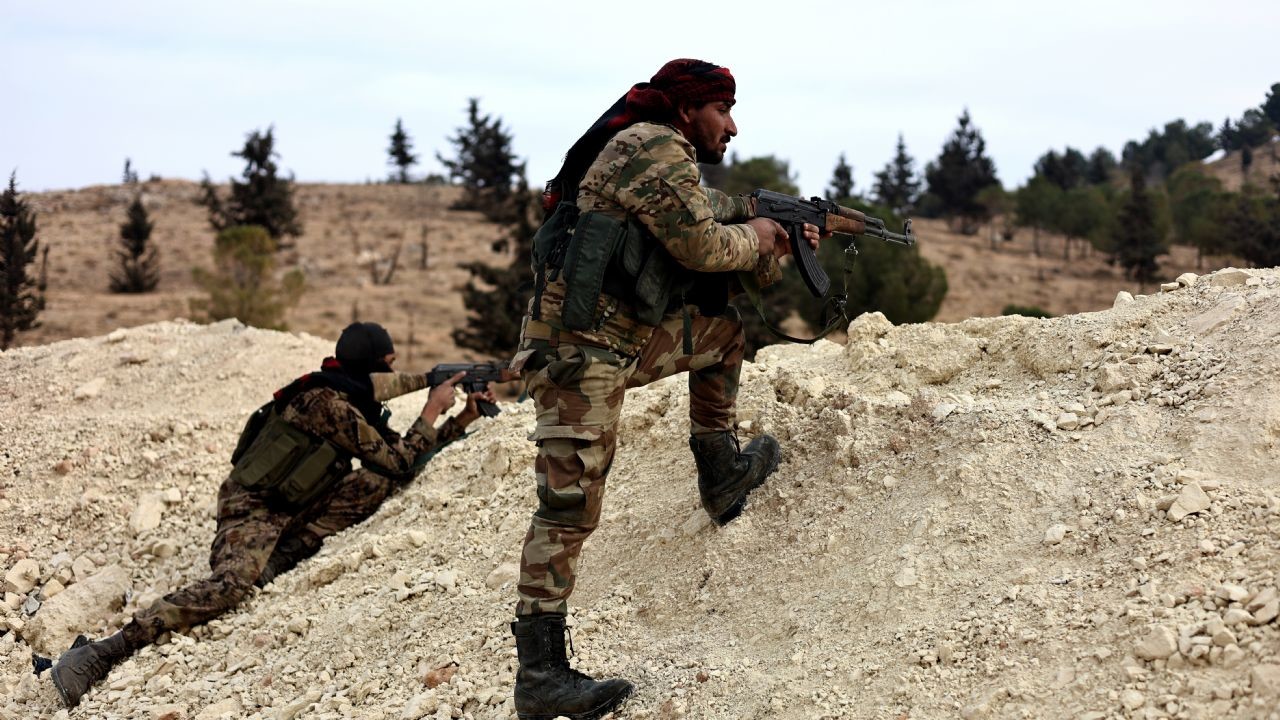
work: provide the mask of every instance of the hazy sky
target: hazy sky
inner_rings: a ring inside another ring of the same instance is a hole
[[[359,182],[386,177],[388,135],[400,116],[423,160],[417,173],[440,172],[435,151],[452,152],[446,140],[463,121],[468,97],[505,120],[535,187],[555,172],[566,148],[616,98],[672,57],[698,57],[730,67],[738,79],[737,137],[729,146],[743,158],[771,154],[789,160],[804,194],[822,193],[840,152],[854,165],[857,188],[866,191],[902,133],[919,169],[935,156],[967,106],[1007,188],[1025,181],[1037,156],[1068,144],[1087,152],[1102,144],[1118,154],[1124,142],[1178,117],[1215,124],[1260,102],[1280,76],[1280,2],[1231,0],[1146,2],[1074,0],[1049,4],[1025,0],[809,2],[438,2],[220,0],[214,3],[61,0],[53,2],[2,1],[0,17],[0,171],[16,170],[21,188],[39,190],[118,182],[126,156],[141,174],[198,179],[204,170],[221,182],[241,168],[232,156],[250,130],[274,124],[281,164],[301,181]]]

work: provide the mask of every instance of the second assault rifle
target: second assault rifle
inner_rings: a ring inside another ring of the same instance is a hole
[[[488,389],[489,382],[505,382],[504,373],[505,367],[493,362],[485,363],[450,363],[438,364],[427,373],[428,386],[435,388],[461,371],[467,374],[455,385],[467,393],[483,392]],[[484,417],[494,417],[499,413],[498,406],[487,401],[479,400],[476,407]]]
[[[835,234],[864,235],[903,245],[914,245],[916,241],[911,229],[911,220],[906,220],[901,234],[888,231],[883,220],[817,197],[808,200],[758,188],[749,195],[756,200],[756,216],[773,219],[783,226],[790,238],[792,253],[797,261],[796,266],[810,292],[816,297],[825,297],[830,287],[830,279],[819,263],[814,250],[803,237],[803,224],[808,223],[816,226],[821,231],[828,231]]]

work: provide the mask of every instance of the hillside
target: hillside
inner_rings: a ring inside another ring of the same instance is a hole
[[[386,325],[396,338],[405,368],[420,369],[464,355],[451,343],[450,331],[466,322],[458,288],[468,279],[457,263],[477,260],[505,264],[510,258],[492,253],[489,247],[502,231],[475,213],[447,209],[458,196],[457,187],[299,184],[296,193],[306,232],[281,259],[304,270],[310,290],[286,319],[293,330],[333,337],[354,315]],[[142,183],[142,196],[155,224],[153,237],[161,254],[162,277],[157,293],[123,296],[107,292],[119,230],[134,191],[118,185],[28,195],[39,216],[41,242],[51,246],[48,307],[42,315],[43,327],[18,336],[17,344],[32,345],[109,333],[116,328],[191,316],[187,302],[199,292],[191,278],[191,267],[210,264],[213,239],[203,208],[194,204],[200,186],[183,180]],[[1041,258],[1032,254],[1032,233],[1020,230],[1016,239],[993,252],[985,233],[968,237],[949,231],[942,221],[920,220],[915,225],[924,257],[946,268],[950,290],[936,319],[946,321],[999,315],[1007,304],[1039,306],[1056,315],[1104,309],[1128,282],[1099,255],[1064,258],[1061,238],[1043,234]],[[391,285],[372,285],[369,262],[387,258],[402,244],[398,268]],[[1161,262],[1166,279],[1196,269],[1193,251],[1178,247]],[[427,270],[420,269],[422,229],[427,228],[430,247]]]
[[[587,672],[628,676],[640,691],[616,716],[649,720],[767,718],[1280,718],[1280,469],[1280,270],[1228,270],[1094,312],[1040,320],[1012,316],[893,327],[876,314],[853,322],[846,345],[772,346],[744,367],[740,417],[744,437],[771,431],[783,442],[784,463],[734,524],[715,530],[701,513],[686,439],[687,391],[679,377],[630,393],[602,525],[585,549],[574,607],[576,663]],[[518,548],[534,501],[530,405],[503,403],[503,414],[439,455],[418,480],[364,524],[329,540],[322,551],[223,619],[138,654],[71,713],[59,710],[51,684],[31,674],[31,652],[56,653],[79,628],[98,636],[118,626],[134,608],[202,575],[213,530],[212,499],[243,417],[271,390],[312,366],[332,347],[328,339],[249,329],[231,321],[208,326],[167,322],[0,353],[0,478],[0,567],[11,581],[54,596],[42,605],[12,592],[0,612],[0,718],[510,718],[514,652],[508,629]],[[407,425],[423,396],[396,400],[397,425]]]

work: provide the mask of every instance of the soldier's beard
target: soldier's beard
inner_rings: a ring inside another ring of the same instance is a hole
[[[723,161],[725,153],[717,148],[710,148],[700,143],[694,145],[697,162],[702,164],[717,165]]]

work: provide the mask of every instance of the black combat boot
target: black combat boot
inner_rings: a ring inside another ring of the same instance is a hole
[[[106,677],[113,666],[125,659],[132,651],[122,632],[118,632],[106,638],[92,643],[83,641],[83,636],[79,637],[69,650],[61,656],[51,670],[51,677],[60,697],[67,707],[75,707],[91,686]]]
[[[560,715],[574,720],[595,720],[617,708],[635,689],[630,682],[620,679],[597,681],[569,666],[565,646],[565,617],[558,614],[539,614],[516,619],[511,626],[517,645],[519,663],[514,694],[516,712],[520,720],[552,720]]]
[[[776,440],[770,435],[761,435],[750,442],[744,451],[740,451],[736,436],[727,431],[691,436],[690,442],[699,474],[699,489],[703,507],[717,525],[723,525],[731,521],[741,513],[749,493],[764,482],[767,476],[775,470],[779,461],[780,449]]]
[[[314,555],[322,545],[322,541],[307,531],[303,531],[296,534],[290,534],[280,539],[273,550],[259,577],[254,581],[254,585],[260,588],[264,587],[280,575],[292,569],[301,561]]]

